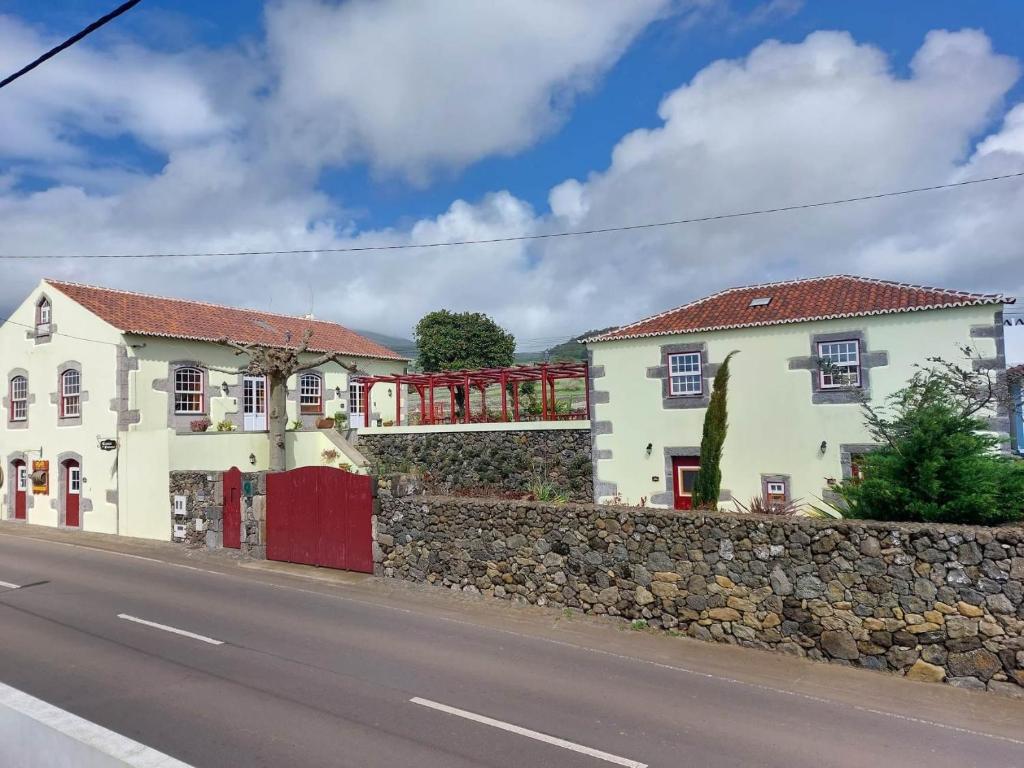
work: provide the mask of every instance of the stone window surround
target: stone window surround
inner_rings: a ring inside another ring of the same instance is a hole
[[[190,422],[204,418],[209,418],[211,399],[221,394],[220,387],[212,385],[209,369],[197,360],[175,360],[168,362],[168,374],[166,379],[153,380],[152,389],[167,394],[167,425],[178,434],[192,433]],[[196,368],[202,371],[204,376],[204,412],[200,414],[175,414],[174,387],[175,372],[181,368]]]
[[[30,419],[31,407],[36,401],[35,395],[31,390],[31,381],[27,370],[20,368],[14,368],[9,371],[6,381],[6,388],[2,398],[2,405],[6,412],[6,426],[8,430],[23,430],[28,429]],[[27,383],[28,389],[26,408],[26,419],[18,421],[12,420],[13,410],[13,405],[11,401],[11,390],[13,379],[19,376],[24,377]]]
[[[50,507],[58,512],[58,527],[71,530],[80,530],[84,528],[84,513],[93,511],[92,500],[84,495],[87,481],[82,456],[75,452],[67,451],[59,454],[56,458],[57,484],[57,497],[50,497]],[[79,526],[66,526],[66,492],[68,480],[65,463],[70,460],[76,461],[80,470],[81,484],[79,495]]]
[[[660,346],[660,365],[646,368],[646,379],[660,379],[662,386],[662,409],[672,409],[705,408],[709,405],[713,380],[720,364],[710,364],[708,360],[707,345],[703,342],[691,342],[664,345]],[[686,395],[672,395],[669,361],[669,355],[694,352],[701,353],[701,370],[702,390],[700,394]]]
[[[870,369],[889,365],[888,351],[870,351],[867,345],[865,332],[861,330],[851,330],[816,334],[810,337],[811,354],[806,357],[791,357],[788,362],[789,370],[794,371],[804,370],[809,372],[811,381],[811,399],[813,404],[859,404],[864,399],[870,397]],[[860,373],[860,383],[859,387],[837,388],[825,388],[821,387],[819,344],[837,341],[855,341],[859,341]]]
[[[15,494],[17,485],[17,480],[13,470],[13,462],[22,461],[30,472],[32,463],[26,452],[17,451],[7,455],[5,473],[8,477],[6,494],[7,498],[7,520],[14,521]],[[27,522],[28,514],[34,507],[35,496],[29,487],[26,492],[26,520],[17,522]]]
[[[31,329],[26,330],[26,339],[31,340],[37,345],[42,344],[49,343],[57,332],[57,326],[53,321],[53,303],[51,298],[46,292],[42,292],[34,305],[32,325]],[[50,307],[50,320],[45,331],[41,333],[38,326],[39,308],[44,301],[48,303]]]
[[[664,466],[664,476],[665,490],[651,496],[650,503],[664,505],[670,509],[674,509],[675,497],[673,459],[679,457],[700,457],[700,446],[672,446],[663,448]],[[719,494],[719,502],[727,502],[733,498],[730,490],[722,488]]]
[[[84,387],[85,380],[82,369],[82,365],[77,361],[69,360],[58,365],[56,381],[58,389],[50,394],[50,401],[57,409],[57,427],[66,427],[81,426],[83,422],[84,405],[89,401],[89,392]],[[63,385],[63,375],[70,370],[76,370],[79,374],[80,380],[79,403],[79,416],[65,417],[60,413],[62,396],[61,389]]]
[[[760,486],[763,499],[766,505],[768,501],[768,483],[783,483],[785,491],[784,497],[786,502],[792,501],[791,476],[787,474],[771,473],[761,473],[760,477],[761,481]]]
[[[853,444],[840,444],[839,448],[841,471],[841,479],[845,480],[853,478],[852,465],[854,456],[865,454],[877,449],[881,445],[873,443],[855,443]],[[843,504],[842,499],[832,487],[825,487],[822,493],[822,500],[834,505]]]
[[[605,365],[593,365],[593,350],[587,348],[588,378],[587,385],[590,391],[590,412],[588,416],[591,422],[592,468],[592,480],[594,496],[594,502],[598,503],[602,498],[615,498],[618,494],[617,483],[600,480],[599,474],[599,462],[613,459],[613,452],[609,449],[598,449],[596,445],[598,436],[602,434],[611,434],[613,430],[611,421],[598,421],[596,417],[596,405],[610,403],[610,394],[606,391],[597,390],[595,380],[606,376]]]
[[[118,346],[116,357],[116,396],[111,399],[109,409],[117,415],[117,431],[126,432],[131,424],[138,424],[142,418],[138,409],[130,409],[130,371],[139,371],[139,361],[137,357],[128,357],[128,346],[122,344]]]
[[[342,391],[340,399],[333,388],[329,388],[325,371],[321,367],[302,371],[296,374],[295,388],[288,388],[287,399],[295,404],[296,419],[302,422],[303,429],[315,429],[317,421],[338,410],[347,412],[347,406],[349,395],[348,381]],[[321,386],[321,404],[322,412],[318,414],[302,414],[300,399],[300,381],[301,375],[312,374],[320,376]],[[336,403],[332,407],[330,403]]]

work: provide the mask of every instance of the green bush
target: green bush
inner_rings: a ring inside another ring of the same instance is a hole
[[[985,432],[987,425],[978,415],[991,404],[989,397],[978,397],[985,387],[978,387],[970,372],[940,361],[938,367],[920,370],[905,388],[890,397],[884,409],[875,410],[865,404],[868,428],[880,446],[860,460],[861,480],[847,479],[837,489],[849,507],[845,516],[883,520],[993,525],[1024,520],[1024,462],[998,453],[999,440]]]

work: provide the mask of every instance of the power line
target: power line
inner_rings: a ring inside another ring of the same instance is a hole
[[[119,259],[148,259],[322,254],[404,250],[492,244],[583,236],[657,228],[805,210],[963,187],[1024,176],[1024,171],[977,179],[832,200],[666,221],[538,234],[511,236],[483,239],[368,246],[355,246],[330,248],[251,251],[175,253],[103,254],[26,255],[20,254],[0,255],[0,260]]]
[[[100,18],[57,46],[51,49],[15,73],[0,81],[0,89],[19,78],[85,37],[138,4],[142,0],[129,0],[111,12]]]

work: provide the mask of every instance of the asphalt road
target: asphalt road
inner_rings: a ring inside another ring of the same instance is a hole
[[[476,766],[704,766],[855,767],[1024,766],[1024,701],[911,682],[876,673],[840,668],[759,652],[625,630],[609,621],[569,620],[555,612],[456,597],[436,588],[414,588],[370,578],[338,577],[335,583],[307,580],[288,573],[244,568],[226,559],[193,560],[183,568],[181,550],[159,544],[134,550],[135,556],[64,543],[71,535],[0,526],[0,581],[20,588],[0,588],[0,681],[200,768],[227,766],[406,766],[449,768]]]

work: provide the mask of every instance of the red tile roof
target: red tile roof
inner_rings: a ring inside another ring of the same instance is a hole
[[[335,323],[223,306],[201,302],[159,297],[74,283],[46,280],[49,284],[124,333],[206,341],[217,341],[226,338],[237,343],[281,347],[298,345],[307,329],[313,330],[308,349],[314,352],[330,352],[361,357],[400,360],[405,360],[393,351]]]
[[[727,329],[784,324],[807,321],[886,314],[963,306],[1014,303],[1015,299],[997,294],[980,294],[934,288],[846,275],[837,275],[728,289],[679,307],[616,329],[591,340],[601,341]],[[754,299],[770,299],[766,305],[750,306]]]

